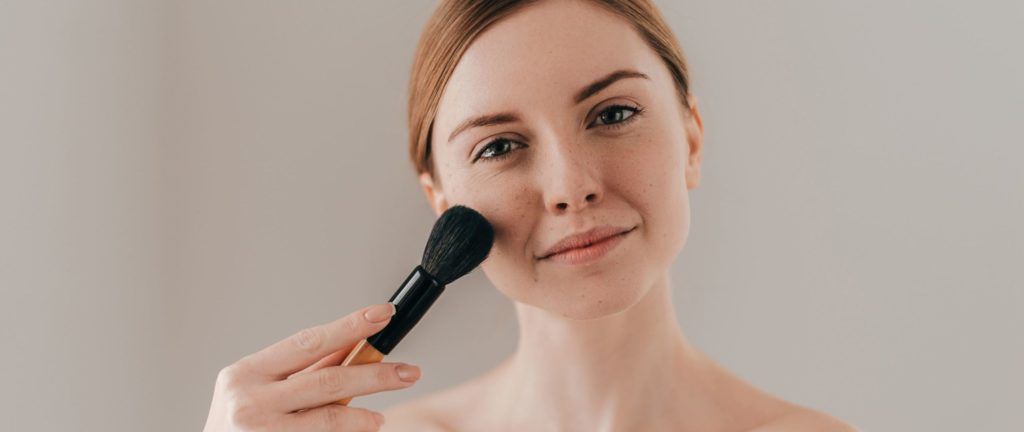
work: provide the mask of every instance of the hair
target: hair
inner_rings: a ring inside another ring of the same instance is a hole
[[[409,85],[408,115],[409,129],[409,154],[417,175],[426,172],[430,174],[436,186],[440,186],[431,156],[431,138],[434,122],[441,96],[459,60],[477,36],[497,21],[538,0],[442,0],[429,19],[421,35],[413,61]],[[657,8],[650,0],[588,0],[628,20],[647,43],[662,59],[673,77],[680,101],[686,112],[690,111],[689,98],[689,75],[686,61],[679,43]]]

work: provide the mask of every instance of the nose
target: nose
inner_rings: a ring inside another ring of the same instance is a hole
[[[571,203],[572,198],[570,197],[563,201],[558,202],[555,207],[558,211],[563,212],[568,212],[571,206],[574,211],[579,211],[586,207],[590,203],[595,202],[598,198],[598,193],[590,193],[585,196],[585,198],[578,203]]]
[[[548,168],[548,175],[543,176],[545,195],[545,205],[549,211],[555,214],[561,214],[581,211],[589,206],[598,204],[603,197],[602,187],[597,174],[597,164],[584,149],[572,149],[562,145],[555,145],[553,150],[548,154],[549,163],[545,164]]]

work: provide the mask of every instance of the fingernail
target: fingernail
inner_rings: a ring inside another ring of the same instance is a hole
[[[406,364],[402,364],[397,367],[397,373],[399,377],[402,381],[409,382],[413,382],[417,380],[420,376],[420,370],[418,367]]]
[[[395,306],[391,303],[384,303],[386,304],[376,305],[367,310],[364,314],[366,320],[373,323],[378,323],[384,321],[390,317],[395,313]]]
[[[382,426],[385,422],[385,418],[381,413],[377,412],[373,411],[375,412],[372,412],[376,420],[378,426]]]

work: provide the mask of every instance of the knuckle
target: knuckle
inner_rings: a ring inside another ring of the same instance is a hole
[[[348,332],[355,333],[360,330],[362,325],[362,321],[361,317],[357,314],[353,314],[346,317],[342,320],[342,326],[344,330]]]
[[[385,385],[389,385],[397,381],[397,372],[394,365],[382,365],[382,367],[379,367],[376,372],[376,377],[378,382]]]
[[[333,394],[340,391],[344,386],[344,380],[340,372],[337,368],[325,368],[318,371],[317,381],[320,388],[324,392]]]
[[[227,406],[228,419],[232,425],[248,430],[256,429],[261,426],[263,411],[258,400],[251,392],[244,389],[236,389],[228,393],[226,404]]]
[[[292,336],[292,340],[295,346],[303,351],[312,353],[318,351],[323,344],[325,338],[322,329],[319,327],[312,327],[304,329]]]
[[[225,388],[231,388],[236,386],[241,382],[243,373],[240,365],[236,363],[225,367],[220,370],[217,377],[217,382],[222,384]]]
[[[342,412],[343,408],[340,406],[328,406],[321,409],[320,422],[325,430],[333,430],[342,424]]]
[[[371,410],[361,409],[361,422],[363,426],[366,430],[372,431],[376,431],[380,430],[380,426],[377,422],[375,414]]]
[[[220,383],[225,383],[232,380],[235,373],[233,369],[233,364],[228,366],[224,367],[218,372],[217,376],[216,381]]]

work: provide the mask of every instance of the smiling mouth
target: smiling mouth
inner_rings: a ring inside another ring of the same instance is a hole
[[[553,257],[564,257],[582,254],[594,254],[603,255],[604,251],[598,251],[595,249],[605,249],[594,247],[596,245],[601,246],[605,246],[627,235],[636,229],[637,225],[628,230],[599,239],[594,240],[574,248],[562,250],[558,252],[549,254],[538,258],[538,260],[547,260]],[[577,261],[577,259],[572,259],[572,261]]]

